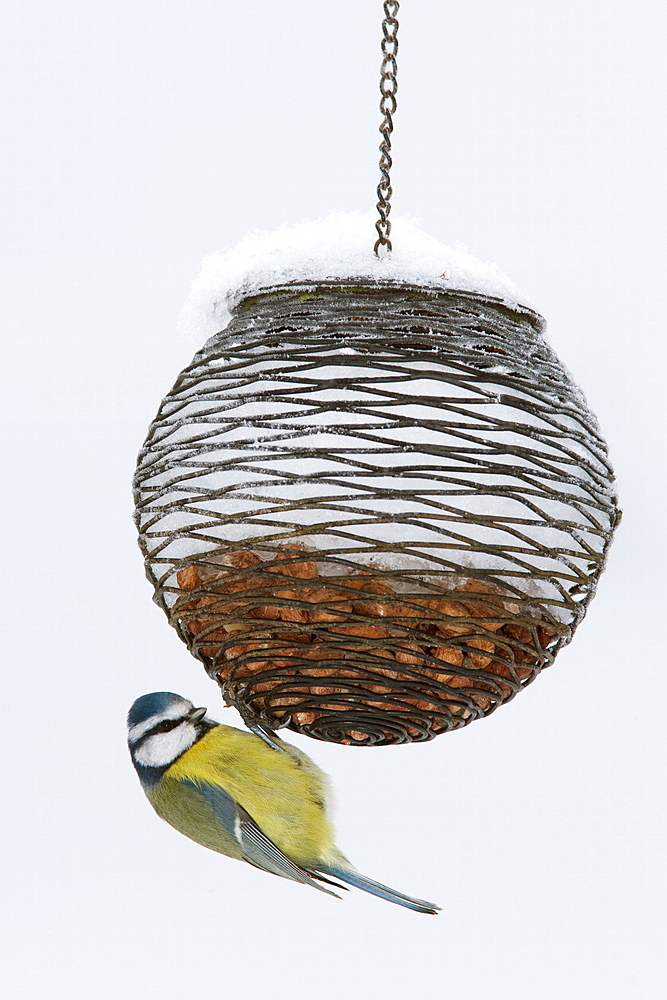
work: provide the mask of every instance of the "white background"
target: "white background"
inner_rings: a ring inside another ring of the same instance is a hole
[[[3,54],[3,325],[8,355],[3,371],[4,737],[3,911],[3,990],[6,997],[174,1000],[202,995],[289,998],[456,996],[462,1000],[642,1000],[662,996],[664,937],[664,563],[665,229],[664,2],[405,0],[400,14],[399,104],[394,137],[394,210],[418,216],[427,232],[500,263],[548,319],[550,339],[584,389],[610,443],[625,515],[597,596],[573,643],[530,689],[489,719],[425,745],[363,751],[294,738],[330,773],[337,792],[338,842],[362,872],[443,905],[439,917],[421,916],[353,891],[341,902],[205,851],[159,822],[142,795],[124,745],[124,715],[133,698],[146,691],[171,688],[219,713],[219,694],[150,600],[132,525],[130,483],[135,456],[160,399],[198,346],[175,337],[177,315],[204,254],[236,242],[247,230],[373,206],[377,174],[380,1],[118,0],[5,0]]]

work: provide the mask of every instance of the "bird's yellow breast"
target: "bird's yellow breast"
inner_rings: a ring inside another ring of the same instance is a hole
[[[178,759],[167,771],[168,778],[191,780],[196,783],[206,782],[222,788],[246,810],[266,835],[290,858],[298,864],[306,867],[329,861],[334,857],[333,831],[326,815],[327,788],[325,775],[307,756],[288,744],[277,741],[285,752],[277,751],[267,746],[259,737],[219,724]]]

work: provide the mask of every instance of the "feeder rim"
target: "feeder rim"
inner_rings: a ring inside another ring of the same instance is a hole
[[[387,290],[400,291],[431,298],[450,297],[462,298],[470,301],[487,303],[517,314],[530,317],[537,325],[540,333],[544,333],[547,324],[545,318],[535,310],[513,300],[484,293],[432,284],[426,285],[405,282],[388,279],[380,280],[350,277],[329,279],[299,280],[268,285],[243,292],[242,288],[235,294],[228,307],[232,317],[242,308],[246,308],[253,301],[283,292],[299,292],[312,293],[321,290],[360,291],[371,294],[378,294]]]

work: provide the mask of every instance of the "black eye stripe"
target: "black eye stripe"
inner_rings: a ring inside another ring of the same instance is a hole
[[[145,741],[154,735],[162,734],[171,731],[176,728],[184,722],[187,721],[185,717],[173,720],[162,720],[141,736],[133,745],[135,749],[142,745]]]
[[[145,742],[152,736],[159,734],[158,723],[152,729],[145,733],[135,741],[129,743],[130,750],[135,763],[135,767],[145,774],[151,773],[156,774],[165,772],[174,762],[162,767],[155,767],[137,764],[136,756]],[[194,727],[195,731],[195,735],[194,742],[198,742],[220,724],[215,722],[202,720]],[[162,720],[162,722],[170,721],[175,723],[174,727],[188,721],[188,716],[175,720]]]
[[[154,727],[156,732],[161,733],[170,732],[182,724],[185,720],[181,717],[180,719],[170,720],[163,720]]]

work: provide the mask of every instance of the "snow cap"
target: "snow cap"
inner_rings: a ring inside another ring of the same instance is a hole
[[[530,304],[519,298],[516,286],[494,263],[484,263],[458,245],[450,247],[422,231],[415,220],[405,217],[392,218],[391,240],[394,248],[391,254],[378,259],[373,250],[376,235],[372,213],[332,213],[325,219],[281,227],[273,232],[250,232],[236,246],[204,257],[200,274],[194,282],[179,319],[179,333],[202,342],[225,327],[236,304],[244,298],[265,289],[293,282],[312,282],[341,279],[370,279],[475,292],[502,299],[510,306]]]

